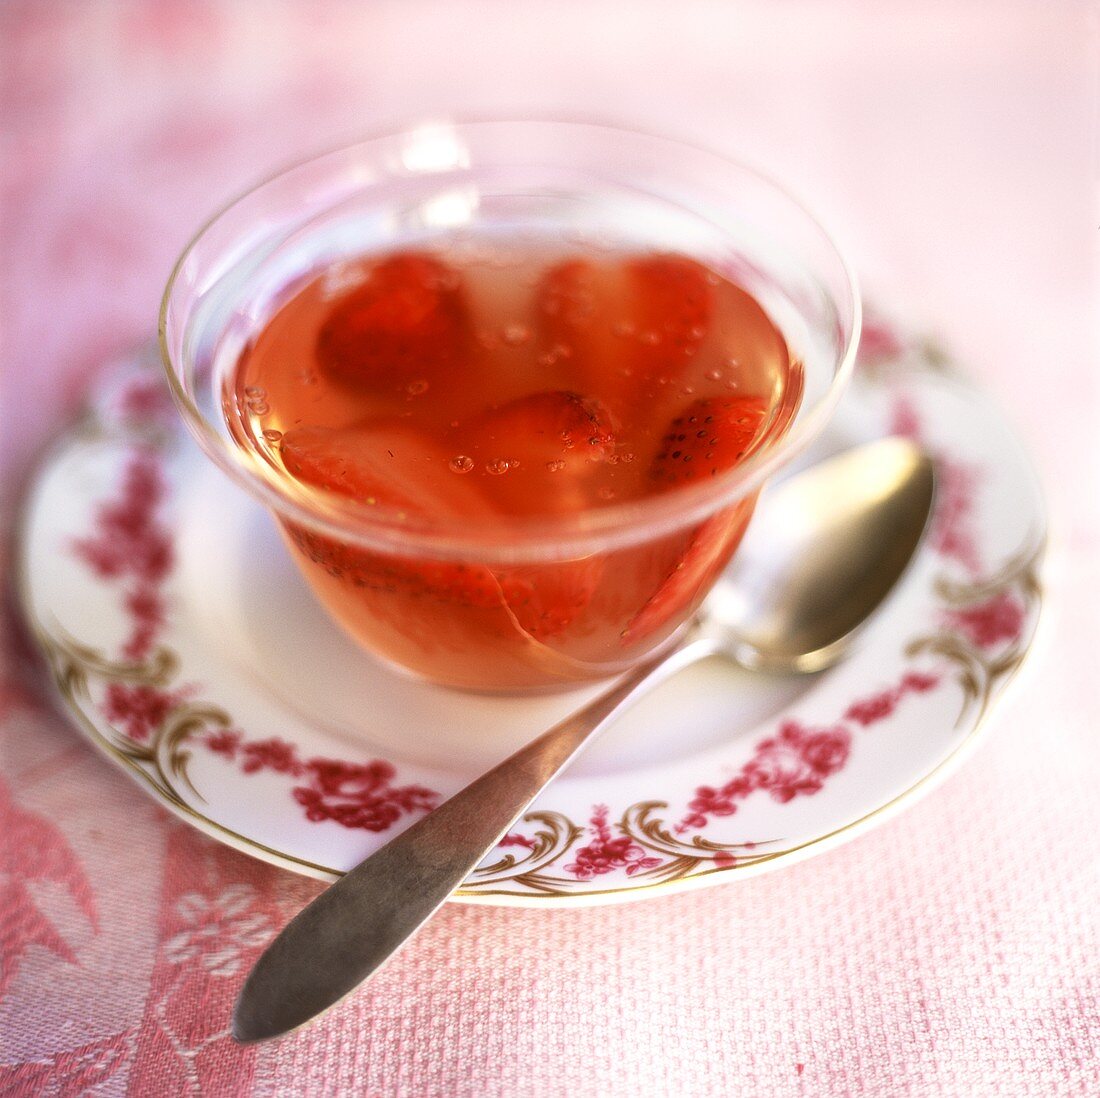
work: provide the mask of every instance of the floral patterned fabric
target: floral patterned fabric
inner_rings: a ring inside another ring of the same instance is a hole
[[[1094,454],[1099,394],[1088,346],[1095,280],[1088,126],[1096,66],[1086,5],[956,3],[930,20],[924,4],[578,4],[245,2],[54,4],[12,0],[0,7],[0,324],[3,334],[0,529],[8,530],[27,477],[48,438],[77,410],[94,374],[150,335],[167,270],[194,227],[226,197],[287,159],[398,120],[446,113],[593,113],[689,136],[765,163],[816,201],[884,295],[938,326],[972,371],[1011,409],[1044,470],[1058,528],[1046,639],[985,747],[937,793],[859,841],[809,862],[714,889],[621,906],[567,911],[448,906],[396,960],[320,1023],[277,1044],[241,1049],[228,1036],[228,1014],[245,973],[267,940],[319,887],[218,845],[168,816],[57,717],[14,611],[6,612],[0,695],[0,1095],[485,1095],[1088,1094],[1100,1091],[1100,885],[1100,737],[1095,668],[1100,502]],[[699,789],[684,827],[734,812],[746,796],[798,797],[843,767],[853,736],[929,685],[915,675],[821,728],[785,724],[741,772]],[[86,562],[116,583],[136,624],[127,651],[140,658],[159,624],[164,545],[138,511],[156,497],[136,468],[106,543],[80,546]],[[430,804],[430,791],[392,784],[390,773],[336,771],[227,732],[211,747],[243,767],[287,768],[308,811],[389,813]],[[579,878],[646,871],[647,855],[597,805],[568,869]],[[952,626],[988,648],[1019,630],[1020,606],[1001,596],[959,612]],[[138,740],[166,700],[133,687],[110,700]],[[974,550],[950,523],[950,505],[937,544],[964,564]],[[889,328],[874,327],[864,352],[893,354]],[[963,469],[943,489],[962,508],[969,490]]]

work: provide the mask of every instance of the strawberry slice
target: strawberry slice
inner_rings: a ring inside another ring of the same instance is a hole
[[[563,261],[546,271],[536,292],[536,308],[545,361],[563,360],[585,386],[605,394],[613,406],[622,406],[633,413],[639,403],[651,401],[661,388],[681,380],[712,324],[715,310],[715,292],[708,270],[698,263],[680,255],[655,254],[602,263],[575,258]]]
[[[731,509],[707,520],[692,531],[687,544],[654,592],[630,622],[620,639],[623,646],[628,647],[648,638],[671,623],[680,623],[699,605],[714,580],[731,557],[744,534],[755,503],[755,496],[737,504]]]
[[[483,565],[396,557],[345,544],[295,523],[285,523],[288,535],[297,550],[332,577],[374,597],[375,610],[399,611],[408,624],[417,621],[416,614],[429,613],[431,602],[472,609],[508,611],[510,616],[499,615],[497,628],[507,628],[508,620],[537,642],[546,643],[564,633],[586,609],[597,589],[604,562],[598,558],[554,564],[491,570]],[[378,602],[378,595],[404,600],[400,603]],[[434,624],[427,618],[424,626],[429,636]]]
[[[500,586],[489,570],[479,565],[404,558],[374,552],[327,537],[299,524],[286,522],[285,527],[292,542],[302,554],[332,577],[348,584],[355,589],[482,608],[502,606]]]
[[[610,416],[600,402],[570,391],[556,390],[530,394],[489,410],[461,430],[455,446],[464,447],[477,463],[482,489],[504,508],[515,514],[555,514],[574,510],[584,504],[586,479],[615,451],[615,435]]]
[[[637,369],[646,380],[656,379],[664,371],[680,372],[696,351],[709,330],[715,309],[715,294],[706,269],[697,262],[679,255],[653,255],[636,258],[627,263],[626,270],[633,300],[634,325],[638,338],[632,354]]]
[[[650,468],[650,481],[662,490],[712,477],[732,468],[749,454],[758,438],[768,410],[768,403],[761,397],[717,397],[697,400],[671,422]]]
[[[549,331],[570,338],[586,330],[597,318],[597,270],[593,263],[580,259],[569,259],[556,264],[547,270],[540,281],[536,294],[537,309],[540,319]]]
[[[615,450],[615,435],[610,417],[601,403],[574,392],[556,390],[529,394],[485,413],[471,428],[469,448],[481,465],[483,490],[512,514],[571,514],[590,503],[589,479]],[[596,591],[605,566],[602,558],[593,558],[497,571],[505,600],[522,630],[542,643],[563,634],[587,608]],[[508,463],[503,471],[496,463]]]
[[[750,452],[759,435],[768,410],[767,402],[757,397],[718,397],[695,401],[671,422],[649,471],[650,480],[659,491],[707,479],[736,466]],[[623,644],[629,647],[673,622],[680,620],[698,604],[744,534],[755,500],[755,495],[696,527],[682,546],[674,552],[666,575],[621,636]]]
[[[544,642],[565,632],[586,609],[595,593],[604,570],[604,558],[590,557],[579,560],[528,567],[519,567],[497,572],[504,598],[521,628],[534,639]]]
[[[610,417],[599,401],[571,391],[555,390],[533,393],[493,408],[472,426],[472,444],[487,453],[499,451],[501,455],[515,460],[521,466],[544,467],[548,461],[564,460],[570,468],[582,468],[588,463],[606,458],[612,451],[615,439]]]
[[[561,380],[600,392],[617,404],[630,374],[625,341],[614,333],[612,318],[619,316],[615,303],[621,299],[621,273],[617,267],[574,258],[555,264],[545,272],[535,291],[535,310],[541,349],[539,361],[548,371],[554,371]]]
[[[314,426],[299,427],[285,433],[280,443],[283,465],[293,477],[307,485],[377,507],[397,517],[442,515],[486,520],[497,514],[474,485],[449,469],[449,455],[422,434],[404,424],[383,420],[343,430]],[[393,591],[474,606],[501,606],[500,585],[484,566],[406,558],[376,553],[332,539],[295,525],[288,528],[296,546],[308,557],[333,576],[346,578],[354,587],[377,591]]]
[[[279,444],[284,467],[294,478],[310,486],[351,498],[373,507],[416,515],[440,515],[485,518],[496,513],[474,484],[450,470],[451,455],[423,433],[399,421],[380,419],[349,428],[337,429],[318,426],[302,426],[286,431]]]
[[[367,281],[349,292],[335,306],[320,327],[315,345],[318,364],[332,380],[352,385],[403,383],[415,378],[433,378],[458,366],[468,344],[468,317],[465,296],[455,272],[430,255],[406,251],[388,256],[373,267]]]

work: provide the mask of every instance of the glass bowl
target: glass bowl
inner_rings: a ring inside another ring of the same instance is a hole
[[[852,273],[826,232],[785,190],[744,165],[676,141],[596,124],[547,121],[483,121],[414,127],[327,153],[281,172],[237,199],[204,225],[176,263],[163,297],[159,340],[173,394],[189,428],[211,461],[271,512],[301,573],[333,618],[370,653],[396,667],[442,685],[495,693],[553,689],[622,672],[668,643],[693,614],[736,549],[765,481],[797,455],[827,422],[851,371],[860,327],[860,302]],[[436,514],[381,511],[362,500],[305,490],[240,429],[233,379],[240,359],[295,286],[357,257],[399,248],[426,248],[457,233],[601,242],[643,253],[681,253],[731,278],[755,298],[785,338],[797,376],[779,429],[731,470],[672,490],[556,515],[485,524]]]

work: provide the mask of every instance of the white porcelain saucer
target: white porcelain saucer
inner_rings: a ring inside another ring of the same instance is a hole
[[[300,581],[265,513],[207,462],[177,424],[157,366],[131,362],[112,374],[89,414],[46,459],[28,503],[21,535],[21,593],[27,617],[51,666],[62,701],[87,736],[168,808],[217,839],[277,864],[324,879],[346,870],[474,776],[596,693],[599,687],[536,700],[473,697],[401,678],[367,658],[331,624]],[[961,760],[1031,643],[1041,602],[1037,573],[1046,531],[1042,495],[1022,447],[985,395],[943,368],[942,354],[872,329],[872,361],[863,363],[829,433],[805,460],[890,432],[919,437],[940,460],[940,493],[933,529],[914,567],[846,662],[813,679],[756,676],[714,660],[679,675],[626,717],[550,788],[455,897],[471,902],[569,904],[624,900],[711,883],[788,863],[848,839],[927,790]]]

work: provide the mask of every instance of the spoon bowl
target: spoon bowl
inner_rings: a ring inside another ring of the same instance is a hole
[[[732,564],[706,601],[702,617],[704,628],[715,635],[720,651],[747,668],[808,673],[822,670],[838,660],[900,579],[921,539],[932,507],[934,488],[933,462],[913,444],[901,438],[887,438],[834,457],[778,485],[767,495]]]

